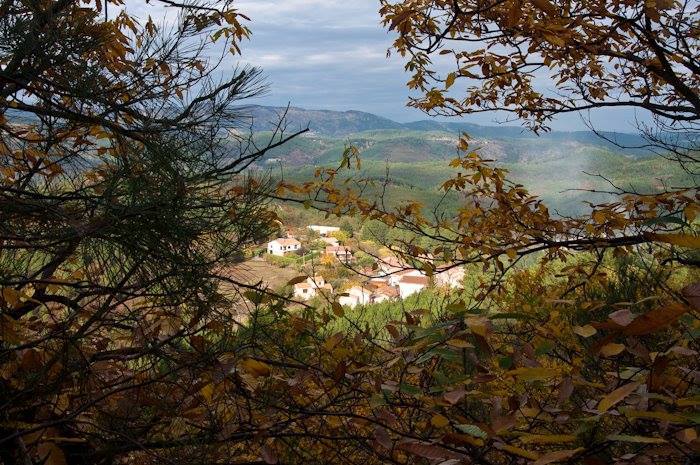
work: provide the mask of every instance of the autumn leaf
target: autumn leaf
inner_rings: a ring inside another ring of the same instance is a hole
[[[603,356],[607,357],[611,357],[621,354],[625,349],[625,345],[621,344],[614,343],[610,343],[602,346],[599,351]]]
[[[560,374],[560,370],[554,368],[538,367],[521,367],[507,372],[506,374],[513,376],[526,381],[544,380],[556,377]]]
[[[685,234],[659,234],[649,233],[645,236],[654,241],[662,242],[681,247],[696,249],[700,248],[700,236],[697,236]]]
[[[613,391],[602,398],[597,407],[598,411],[602,413],[608,411],[612,407],[624,399],[635,391],[642,383],[640,382],[632,382],[634,383],[629,383]]]
[[[689,311],[689,308],[682,304],[677,302],[673,302],[665,307],[659,307],[640,316],[633,320],[629,325],[622,329],[622,333],[627,336],[639,336],[651,334],[675,322],[683,315]]]
[[[265,363],[251,358],[247,358],[240,363],[240,367],[245,371],[254,377],[258,377],[269,376],[271,372],[270,366]]]
[[[584,325],[586,326],[575,326],[573,329],[574,333],[575,333],[580,336],[586,338],[590,337],[596,334],[598,332],[597,331],[593,326],[589,325]]]
[[[448,425],[449,425],[449,419],[444,416],[440,414],[436,414],[431,417],[431,424],[436,427],[438,428],[442,428]]]
[[[466,394],[466,392],[463,388],[455,390],[444,393],[443,397],[447,402],[453,405],[457,404]]]

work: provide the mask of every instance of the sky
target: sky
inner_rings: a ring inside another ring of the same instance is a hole
[[[241,0],[237,5],[238,9],[250,18],[251,39],[242,43],[242,55],[239,63],[227,63],[228,70],[241,63],[254,65],[262,68],[269,84],[268,94],[249,103],[280,106],[291,105],[308,109],[353,110],[366,111],[401,122],[413,121],[428,118],[424,113],[406,106],[409,94],[406,84],[410,77],[404,70],[402,59],[396,55],[386,58],[393,38],[380,23],[378,0]],[[596,128],[611,131],[634,132],[635,113],[631,110],[609,109],[590,116]],[[558,130],[580,130],[587,129],[579,115],[567,115],[558,118],[551,126]],[[503,123],[504,115],[480,114],[463,117],[461,121],[480,124]],[[507,124],[517,125],[518,121]]]

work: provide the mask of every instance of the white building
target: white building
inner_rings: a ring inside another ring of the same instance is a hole
[[[406,269],[401,271],[395,272],[388,277],[389,284],[392,286],[398,286],[401,280],[405,277],[423,277],[426,275],[423,271],[416,269]]]
[[[465,269],[461,266],[457,266],[459,267],[450,268],[439,272],[435,274],[435,281],[436,285],[444,287],[449,287],[455,289],[464,287]]]
[[[299,251],[301,248],[301,244],[298,240],[291,238],[278,238],[268,243],[267,251],[271,254],[279,256],[283,256],[288,253],[293,253]]]
[[[354,286],[347,291],[347,295],[339,297],[339,303],[345,306],[354,307],[358,305],[364,305],[384,302],[389,300],[393,300],[399,296],[399,291],[395,288],[390,286],[385,283],[369,282],[361,286]]]
[[[324,293],[331,294],[333,290],[332,286],[328,283],[325,280],[322,276],[316,276],[312,277],[308,277],[305,281],[294,285],[294,296],[303,300],[308,300],[314,297],[320,293]]]
[[[338,227],[319,225],[311,225],[307,228],[317,232],[323,237],[329,236],[331,233],[340,231],[340,228]]]
[[[358,305],[365,305],[371,302],[372,291],[366,287],[354,286],[345,293],[349,294],[341,296],[338,300],[339,304],[345,306],[354,307]]]
[[[404,275],[400,280],[398,284],[400,297],[403,299],[424,289],[429,285],[429,278],[425,276],[420,276]]]

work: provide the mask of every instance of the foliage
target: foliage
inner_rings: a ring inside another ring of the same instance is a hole
[[[407,59],[406,69],[413,74],[407,86],[423,93],[410,104],[429,112],[450,115],[499,110],[512,113],[535,129],[545,128],[555,115],[597,108],[632,107],[647,111],[655,117],[656,127],[644,127],[649,144],[662,148],[665,155],[690,167],[697,162],[697,126],[700,103],[698,90],[700,45],[696,31],[700,11],[695,3],[671,0],[632,0],[608,2],[593,0],[559,1],[553,0],[461,1],[435,0],[423,2],[382,0],[381,14],[385,25],[398,34],[392,48]],[[434,54],[448,59],[455,65],[447,74],[436,72]],[[545,86],[535,85],[540,78],[547,80]]]
[[[243,121],[234,104],[263,90],[258,69],[235,69],[227,80],[217,81],[218,64],[228,53],[238,53],[239,42],[248,36],[245,18],[227,2],[187,2],[155,1],[140,10],[148,13],[161,6],[174,11],[174,22],[158,25],[147,15],[137,20],[120,1],[77,1],[29,2],[9,0],[0,7],[0,374],[0,460],[4,465],[148,463],[178,444],[181,461],[216,460],[213,454],[180,447],[185,444],[212,444],[222,439],[221,430],[205,413],[207,380],[217,377],[221,367],[211,362],[229,352],[228,343],[236,327],[237,313],[246,305],[241,293],[251,287],[230,278],[227,267],[243,259],[245,249],[274,231],[277,217],[268,207],[269,180],[248,175],[246,168],[287,137],[278,131],[266,145],[252,146],[244,132],[232,133]],[[223,55],[205,51],[214,41]]]
[[[167,37],[150,19],[142,27],[124,10],[112,19],[101,20],[107,3],[6,1],[0,9],[0,115],[0,169],[0,460],[6,464],[177,464],[478,463],[484,465],[571,463],[695,463],[698,458],[700,294],[698,283],[698,193],[695,186],[646,194],[627,192],[591,207],[590,215],[566,218],[551,215],[545,203],[460,140],[452,174],[439,188],[461,199],[455,214],[427,216],[414,200],[390,206],[368,196],[361,179],[345,183],[346,170],[361,169],[358,148],[346,147],[339,169],[318,168],[312,181],[275,185],[245,174],[248,166],[291,137],[278,130],[263,148],[232,129],[239,120],[231,103],[257,90],[257,73],[240,69],[229,82],[212,83],[216,62],[201,61],[211,41],[226,40],[225,50],[236,52],[247,31],[244,17],[227,2],[161,3],[182,13]],[[372,307],[350,310],[329,299],[316,299],[312,305],[290,302],[289,296],[239,281],[231,269],[247,246],[271,233],[280,219],[268,206],[269,199],[286,200],[334,217],[350,215],[387,225],[387,249],[430,276],[446,267],[469,266],[463,295],[427,291],[371,314]],[[558,14],[548,1],[486,3],[481,13],[466,17],[459,10],[451,27],[467,29],[510,47],[523,37],[554,64],[563,84],[575,87],[592,74],[570,74],[594,63],[603,48],[623,52],[638,23],[680,26],[675,35],[656,30],[639,43],[670,46],[687,25],[678,3],[627,2],[608,10],[605,2],[585,2],[580,24]],[[641,82],[642,105],[698,115],[686,107],[686,75],[676,83],[656,74],[666,68],[645,60],[618,71],[619,80],[593,74],[599,86],[618,85],[620,94],[630,96],[629,85]],[[475,2],[404,2],[382,12],[405,39],[438,30],[430,16]],[[615,15],[640,11],[619,34],[610,34]],[[499,51],[473,51],[490,71]],[[516,111],[530,115],[527,106],[538,95],[518,95]],[[507,27],[494,39],[489,27],[494,21]],[[429,91],[426,99],[434,109],[445,103]],[[588,29],[601,40],[585,42],[580,35]],[[546,121],[547,111],[534,115],[535,125]],[[30,118],[15,117],[11,107],[23,110]],[[426,54],[413,71],[430,64]],[[492,78],[482,90],[496,93]],[[411,42],[398,43],[408,53]]]

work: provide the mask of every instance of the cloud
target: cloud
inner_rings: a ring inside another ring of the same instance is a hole
[[[270,85],[269,93],[254,103],[277,105],[293,104],[301,107],[368,111],[400,121],[407,121],[426,118],[425,114],[405,106],[409,95],[406,83],[410,77],[404,70],[404,61],[394,54],[390,59],[385,56],[393,38],[380,24],[378,0],[243,0],[234,4],[240,12],[250,17],[251,39],[242,43],[242,56],[227,58],[221,70],[224,74],[229,73],[238,65],[247,64],[262,68]],[[593,117],[601,127],[614,130],[631,130],[629,123],[635,117],[631,111],[601,112]],[[155,20],[164,18],[166,9],[156,6],[152,10],[141,0],[127,0],[127,7],[143,16],[148,9]],[[560,129],[586,129],[578,115],[567,115],[557,119],[553,127]],[[503,114],[479,114],[464,119],[470,122],[490,124],[504,120]],[[436,56],[433,64],[447,72],[452,64],[447,57]],[[215,56],[217,49],[216,45],[210,55]],[[151,1],[151,6],[159,4]]]

